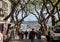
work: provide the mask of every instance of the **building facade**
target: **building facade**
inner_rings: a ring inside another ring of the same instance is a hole
[[[3,34],[4,36],[6,33],[6,31],[8,27],[8,23],[10,23],[10,19],[9,19],[6,21],[2,20],[9,15],[11,11],[11,2],[10,4],[9,0],[0,0],[0,30]]]
[[[2,20],[7,16],[8,16],[11,11],[11,2],[10,4],[9,0],[0,0],[0,20]],[[9,23],[9,20],[8,21]]]

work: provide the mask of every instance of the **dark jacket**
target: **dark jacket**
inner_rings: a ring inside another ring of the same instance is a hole
[[[36,32],[37,39],[41,39],[41,32]]]
[[[28,34],[27,30],[25,33],[25,36],[29,35]]]
[[[29,35],[29,39],[34,39],[35,37],[35,32],[33,31],[31,31]]]

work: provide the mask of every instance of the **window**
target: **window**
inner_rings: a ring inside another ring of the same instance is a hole
[[[8,13],[4,11],[3,10],[4,17],[6,17]]]
[[[3,17],[4,15],[1,10],[0,12],[0,17]]]

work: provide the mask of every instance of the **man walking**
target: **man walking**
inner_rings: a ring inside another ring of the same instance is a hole
[[[22,38],[20,39],[24,39],[24,31],[22,31],[21,34]]]
[[[25,39],[27,39],[28,33],[26,29],[25,34]]]
[[[31,32],[30,30],[29,39],[31,39],[31,42],[34,42],[35,34],[35,32],[33,28]]]
[[[41,30],[39,29],[40,30],[36,32],[36,36],[38,40],[38,42],[41,42]]]

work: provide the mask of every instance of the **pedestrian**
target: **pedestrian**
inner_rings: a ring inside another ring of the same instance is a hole
[[[0,30],[0,42],[3,42],[3,35]]]
[[[34,42],[35,34],[35,32],[33,28],[31,32],[30,30],[29,39],[31,39],[31,42]]]
[[[41,33],[42,35],[40,28],[39,31],[36,32],[36,35],[38,42],[41,42]]]
[[[18,31],[19,41],[22,37],[21,31]]]
[[[27,39],[28,34],[27,29],[24,34],[25,34],[25,39]]]
[[[24,32],[22,30],[21,35],[22,36],[21,39],[25,38],[24,37]]]

